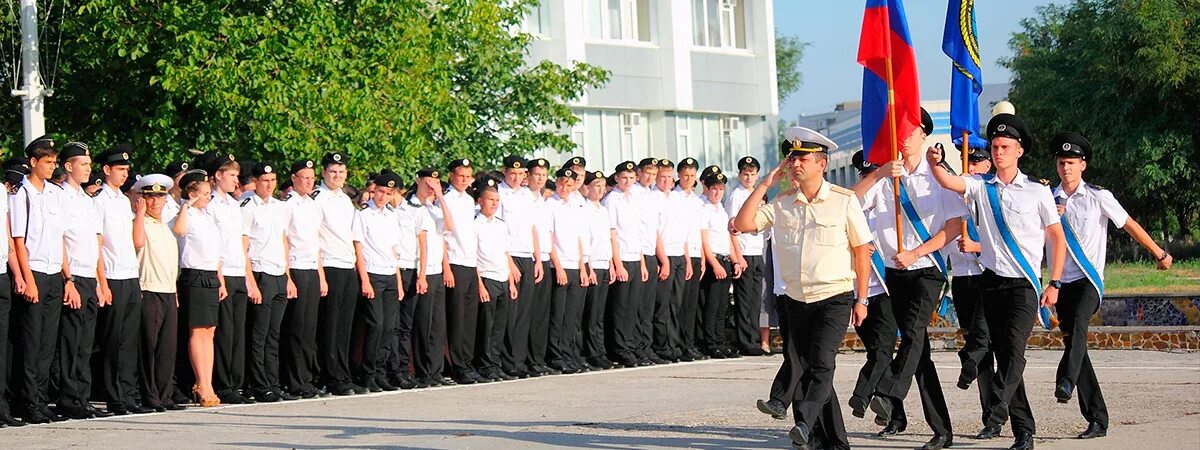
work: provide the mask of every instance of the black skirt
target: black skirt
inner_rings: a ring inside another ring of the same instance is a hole
[[[181,303],[186,311],[186,322],[189,328],[217,326],[220,282],[216,271],[211,271],[188,269],[181,269],[178,281],[178,289]]]

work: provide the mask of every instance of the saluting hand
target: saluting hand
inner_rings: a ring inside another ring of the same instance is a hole
[[[146,202],[144,198],[139,196],[135,202],[135,212],[136,216],[140,217],[144,217],[146,213],[147,209]]]
[[[781,163],[781,165],[777,166],[769,172],[763,182],[765,184],[768,186],[774,186],[779,179],[782,173],[784,167]]]

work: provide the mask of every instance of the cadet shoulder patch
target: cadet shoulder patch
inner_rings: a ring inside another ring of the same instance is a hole
[[[363,210],[367,209],[368,205],[364,203],[360,203],[356,205],[356,206],[358,210]]]
[[[853,196],[856,194],[852,190],[839,186],[835,185],[831,185],[831,192],[849,196]]]
[[[1049,186],[1050,182],[1048,179],[1043,178],[1039,178],[1032,176],[1028,176],[1029,180],[1046,186]]]
[[[309,196],[310,198],[315,200],[317,197],[321,192],[321,190],[314,190]]]
[[[1085,185],[1094,190],[1101,191],[1105,190],[1105,188],[1099,185],[1094,184],[1090,183],[1086,183]]]
[[[280,199],[283,201],[287,201],[290,200],[293,196],[293,194],[292,193],[288,193],[287,195]]]
[[[241,202],[240,207],[244,207],[248,205],[251,201],[253,199],[249,198],[246,198]]]
[[[94,198],[99,196],[101,192],[102,191],[98,190],[90,194],[87,194],[89,197]]]

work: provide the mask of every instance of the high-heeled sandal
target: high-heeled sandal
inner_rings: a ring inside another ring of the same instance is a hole
[[[213,407],[218,406],[221,404],[219,396],[214,395],[206,397],[201,392],[199,385],[194,385],[193,390],[193,401],[201,407]]]

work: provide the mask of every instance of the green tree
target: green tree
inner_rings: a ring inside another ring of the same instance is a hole
[[[802,84],[802,75],[799,69],[805,50],[809,44],[801,41],[796,36],[785,36],[777,34],[775,40],[776,47],[775,52],[778,101],[781,103],[798,90]]]
[[[443,166],[448,159],[466,157],[488,165],[511,153],[526,154],[536,149],[570,150],[574,145],[558,131],[576,122],[566,103],[607,80],[606,71],[583,63],[564,67],[547,62],[531,65],[524,61],[531,36],[516,31],[533,0],[498,1],[458,0],[288,0],[145,1],[85,0],[61,19],[63,36],[56,95],[47,101],[48,129],[63,138],[86,141],[97,149],[119,142],[133,142],[141,170],[157,168],[172,160],[186,158],[188,149],[231,151],[249,159],[285,162],[341,150],[351,158],[352,177],[388,166],[403,174],[427,165]],[[18,107],[0,110],[0,124],[11,130],[21,128]],[[8,137],[10,149],[19,137]]]
[[[1112,189],[1130,212],[1162,233],[1188,236],[1194,233],[1200,207],[1200,164],[1200,38],[1200,4],[1195,0],[1077,0],[1067,5],[1052,5],[1040,8],[1036,16],[1022,21],[1022,29],[1009,40],[1014,55],[1002,62],[1013,72],[1013,86],[1010,97],[1020,115],[1029,122],[1043,143],[1058,131],[1077,131],[1088,137],[1095,150],[1085,178]],[[1035,148],[1028,159],[1032,173],[1051,178],[1055,171],[1047,148]]]

